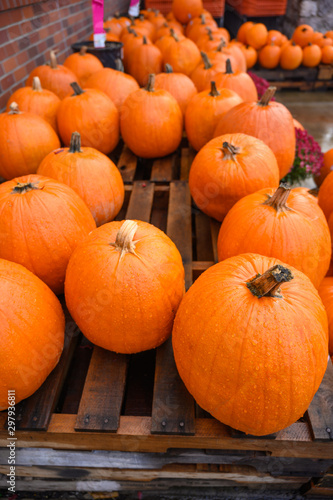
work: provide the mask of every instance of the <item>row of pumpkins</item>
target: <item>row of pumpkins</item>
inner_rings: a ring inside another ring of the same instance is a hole
[[[56,294],[64,292],[68,309],[81,330],[96,345],[118,352],[133,353],[157,347],[173,333],[173,345],[176,364],[185,385],[200,405],[221,421],[245,432],[262,435],[284,428],[302,416],[322,380],[327,365],[328,345],[327,313],[317,291],[318,287],[329,316],[333,293],[332,278],[324,278],[330,265],[331,249],[333,173],[329,173],[320,189],[318,202],[307,190],[279,185],[279,181],[293,164],[295,137],[292,117],[285,107],[271,100],[275,89],[270,88],[260,101],[250,99],[230,108],[207,136],[191,168],[189,183],[193,198],[202,211],[222,221],[218,242],[219,263],[203,273],[184,296],[184,270],[180,254],[173,242],[159,229],[142,221],[111,222],[121,208],[124,197],[124,186],[117,168],[99,147],[95,149],[85,141],[101,139],[111,129],[110,138],[120,133],[115,121],[99,116],[107,105],[118,112],[110,97],[98,90],[82,90],[76,78],[73,82],[74,95],[63,97],[57,112],[57,125],[65,147],[59,149],[59,140],[52,126],[32,113],[19,111],[18,100],[9,102],[10,112],[0,115],[0,129],[4,135],[0,174],[9,180],[0,185],[0,214],[1,343],[2,353],[0,395],[0,409],[7,408],[7,390],[15,388],[17,402],[35,392],[60,359],[64,338],[64,316]],[[120,108],[121,132],[128,145],[132,138],[138,147],[157,148],[159,157],[167,141],[172,152],[178,146],[183,127],[183,114],[177,101],[166,91],[154,89],[154,78],[151,74],[145,89],[133,90]],[[192,124],[199,137],[205,134],[215,114],[209,115],[209,101],[217,99],[224,89],[211,84],[211,89],[195,95],[193,99],[204,97]],[[245,130],[232,130],[232,116],[223,121],[232,111]],[[60,69],[44,66],[51,82]],[[42,126],[54,140],[52,146],[42,131]],[[185,112],[185,127],[188,111],[195,107],[192,100]],[[123,123],[127,123],[133,137],[127,135]],[[119,77],[127,77],[118,71],[110,70]],[[18,165],[27,171],[14,172]],[[69,138],[62,136],[67,126]],[[96,96],[102,99],[94,106]]]

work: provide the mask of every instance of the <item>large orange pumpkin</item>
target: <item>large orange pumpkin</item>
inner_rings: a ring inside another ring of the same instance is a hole
[[[69,187],[55,180],[37,175],[27,175],[6,182],[0,185],[0,210],[1,214],[0,225],[0,257],[23,265],[39,277],[57,294],[62,293],[66,269],[70,255],[78,243],[82,241],[97,226],[88,208],[80,197]]]
[[[20,110],[26,112],[36,114],[48,122],[57,133],[57,125],[56,116],[61,100],[53,92],[42,88],[38,77],[33,77],[32,87],[23,87],[15,91],[11,96],[7,104],[7,111],[10,111],[10,106],[14,101],[18,105]]]
[[[162,70],[162,55],[160,50],[155,46],[148,43],[146,37],[143,37],[142,43],[135,48],[129,57],[127,69],[131,76],[138,82],[140,86],[144,86],[148,83],[149,73],[159,74]]]
[[[203,7],[202,0],[173,0],[172,5],[172,12],[177,20],[182,24],[186,24],[193,18],[197,17],[202,13]]]
[[[316,288],[318,288],[329,267],[331,256],[331,239],[327,222],[314,197],[304,195],[301,188],[290,189],[282,183],[279,188],[267,188],[244,197],[233,206],[223,221],[218,238],[218,256],[220,261],[233,256],[249,252],[277,258],[301,271],[309,277]]]
[[[87,239],[73,254],[67,269],[65,288],[66,303],[72,316],[86,337],[94,343],[106,349],[122,353],[134,353],[157,347],[167,339],[171,333],[174,317],[184,292],[184,271],[181,256],[173,242],[160,230],[145,222],[128,220],[106,224],[91,233]]]
[[[224,88],[217,89],[214,81],[211,82],[210,90],[206,90],[199,93],[192,98],[187,108],[185,115],[185,127],[188,139],[193,148],[198,151],[213,138],[216,126],[221,117],[225,115],[228,110],[242,102],[242,99],[232,90]]]
[[[320,187],[323,182],[333,169],[333,148],[331,148],[331,149],[325,152],[323,156],[323,167],[321,168],[319,176],[315,177],[314,179],[318,187]]]
[[[197,47],[194,42],[189,39],[184,37],[182,38],[178,37],[174,32],[173,37],[176,43],[170,43],[166,48],[163,53],[163,57],[164,63],[170,64],[173,68],[175,72],[183,73],[189,76],[201,61],[200,53]]]
[[[136,155],[145,158],[153,158],[165,156],[175,151],[181,142],[183,127],[183,117],[182,112],[175,98],[168,92],[162,89],[154,90],[155,75],[150,75],[148,84],[145,88],[131,93],[125,101],[121,109],[120,119],[121,133],[125,142]]]
[[[86,147],[81,148],[81,139],[79,133],[73,132],[71,140],[70,147],[56,150],[48,154],[41,163],[36,174],[55,179],[71,187],[83,200],[91,211],[97,226],[113,220],[120,210],[122,206],[124,198],[124,185],[119,171],[113,162],[106,156],[95,149]]]
[[[57,64],[55,52],[51,50],[50,53],[50,63],[48,66],[47,64],[36,67],[30,74],[26,82],[26,86],[31,86],[35,76],[39,77],[41,83],[44,88],[54,92],[62,100],[71,91],[70,84],[73,82],[78,82],[77,76],[70,69],[65,66]]]
[[[0,286],[1,290],[0,305],[0,334],[1,352],[0,375],[0,411],[10,406],[8,390],[15,391],[15,404],[33,394],[42,384],[58,362],[63,348],[65,323],[62,308],[57,298],[47,286],[37,277],[21,265],[6,260],[0,259]]]
[[[254,254],[244,254],[226,260],[211,267],[200,276],[186,294],[177,312],[172,335],[175,360],[179,373],[187,388],[199,405],[223,423],[241,431],[255,435],[266,435],[280,430],[290,425],[303,416],[322,380],[327,367],[328,343],[328,324],[324,307],[314,286],[304,274],[276,259]]]
[[[97,57],[92,54],[87,53],[87,46],[82,46],[79,52],[72,54],[66,58],[64,62],[64,66],[70,69],[77,77],[81,86],[85,85],[88,78],[93,74],[103,69],[103,65]]]
[[[57,135],[51,125],[39,116],[31,113],[20,112],[17,103],[12,102],[8,113],[0,113],[0,142],[1,146],[0,163],[0,176],[6,179],[11,179],[16,176],[24,175],[30,173],[35,173],[42,159],[52,150],[60,147],[60,142]]]
[[[203,212],[216,219],[221,221],[236,202],[248,194],[255,192],[266,186],[277,188],[279,181],[279,172],[275,156],[268,146],[261,141],[245,134],[228,134],[212,140],[202,148],[195,158],[192,164],[189,177],[189,185],[192,197],[197,205]]]
[[[197,94],[197,90],[194,84],[191,79],[187,76],[181,73],[174,73],[172,67],[166,63],[165,68],[165,73],[161,73],[156,75],[155,84],[155,89],[163,89],[169,92],[177,101],[183,114],[185,114],[188,105],[193,96]]]
[[[311,26],[304,24],[302,24],[295,29],[293,34],[292,39],[296,44],[302,47],[304,47],[309,44],[312,40],[314,32],[313,28]]]
[[[216,76],[215,80],[218,88],[227,88],[234,91],[241,97],[244,102],[250,102],[258,100],[258,95],[256,87],[252,79],[246,72],[238,71],[234,72],[231,63],[230,59],[227,59],[226,64],[226,69],[225,73],[221,73]]]
[[[323,303],[325,307],[328,319],[329,331],[329,354],[333,360],[333,277],[329,277],[325,277],[321,283],[319,287],[318,292]]]
[[[78,131],[81,136],[83,146],[93,147],[106,154],[110,153],[116,146],[119,141],[119,114],[117,109],[109,97],[102,91],[95,89],[88,89],[82,90],[78,84],[73,84],[74,94],[68,96],[62,101],[57,114],[57,121],[60,135],[65,145],[69,146],[71,137],[73,131]]]
[[[289,171],[293,164],[295,153],[295,147],[296,141],[293,121],[293,117],[285,106],[277,102],[271,102],[271,99],[275,92],[275,87],[269,87],[261,99],[257,102],[244,102],[233,108],[220,120],[215,131],[215,137],[228,133],[234,133],[239,132],[251,135],[264,141],[272,150],[276,156],[280,171],[280,178],[283,178]]]

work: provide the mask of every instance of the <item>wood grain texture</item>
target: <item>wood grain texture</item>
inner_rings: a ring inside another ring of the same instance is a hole
[[[146,222],[150,222],[150,217],[151,213],[154,194],[154,184],[147,181],[136,181],[133,185],[132,193],[130,198],[126,215],[126,219],[132,219],[141,220]]]
[[[133,182],[136,171],[137,165],[137,158],[128,147],[124,145],[122,152],[118,161],[117,166],[122,176],[124,183]]]
[[[177,152],[173,154],[166,157],[154,160],[152,168],[150,180],[153,182],[170,182],[176,178],[177,168],[177,163],[178,157]]]
[[[313,434],[315,440],[333,441],[333,390],[332,392],[333,384],[333,366],[330,360],[329,360],[324,378],[308,409],[308,415],[310,424]]]

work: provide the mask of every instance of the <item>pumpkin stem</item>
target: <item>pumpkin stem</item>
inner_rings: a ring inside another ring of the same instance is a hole
[[[208,56],[205,52],[201,51],[201,56],[204,64],[204,68],[207,70],[211,68],[213,66]]]
[[[51,50],[50,53],[50,67],[53,69],[57,69],[57,61],[56,54],[54,50]]]
[[[211,90],[209,94],[211,96],[216,97],[220,95],[219,91],[217,89],[215,81],[211,81]]]
[[[240,148],[233,145],[227,142],[223,142],[222,149],[224,155],[223,159],[226,160],[235,160],[235,156],[240,152]]]
[[[289,269],[281,265],[275,265],[267,270],[263,275],[258,274],[255,278],[246,283],[246,285],[252,294],[260,299],[260,298],[265,297],[269,297],[282,298],[282,296],[279,289],[282,283],[291,281],[294,277]]]
[[[201,24],[203,25],[206,24],[205,15],[203,12],[200,16],[201,20]]]
[[[277,212],[290,210],[290,209],[286,204],[288,198],[290,193],[291,189],[287,184],[283,183],[280,184],[280,185],[274,193],[274,194],[267,199],[263,204],[264,205],[273,207]]]
[[[126,253],[130,253],[135,254],[135,244],[133,241],[134,236],[138,226],[137,222],[130,220],[125,220],[117,233],[115,242],[109,244],[121,253],[120,258]]]
[[[73,132],[71,138],[69,150],[70,153],[73,153],[82,152],[81,147],[81,138],[80,133],[76,132]]]
[[[162,26],[168,28],[169,26],[170,25],[166,22],[164,22]]]
[[[117,58],[116,60],[115,58],[115,64],[116,68],[115,68],[117,71],[124,72],[124,66],[121,59]]]
[[[226,43],[224,39],[221,39],[221,41],[216,50],[216,52],[222,52],[222,50],[226,45]]]
[[[231,62],[229,58],[226,61],[226,72],[224,73],[229,74],[233,74],[233,72]]]
[[[34,91],[38,91],[41,92],[43,90],[41,84],[39,77],[35,76],[37,77],[33,77],[32,88]]]
[[[87,48],[87,46],[82,46],[80,50],[79,54],[82,56],[86,55],[87,51],[88,46]]]
[[[173,73],[173,69],[171,65],[167,63],[165,65],[165,72],[168,73]]]
[[[146,91],[150,92],[154,92],[155,78],[155,74],[150,74],[148,78],[148,82],[146,87],[145,88]]]
[[[209,40],[212,41],[214,40],[213,33],[212,35],[212,31],[209,27],[207,28],[206,29],[208,36]]]
[[[315,188],[310,189],[309,188],[308,193],[315,197],[318,197],[319,193],[319,188],[317,187]]]
[[[179,42],[179,38],[175,32],[173,28],[171,28],[170,31],[171,36],[175,39],[175,41]]]
[[[269,87],[262,96],[258,103],[258,104],[262,106],[268,106],[275,93],[277,88],[275,87]]]
[[[77,82],[74,82],[70,83],[70,85],[73,89],[75,93],[75,95],[79,95],[84,93],[84,91]]]
[[[10,105],[10,109],[8,113],[9,114],[19,114],[22,112],[19,109],[19,107],[17,103],[16,102],[12,102]]]
[[[11,194],[23,194],[29,191],[39,189],[37,186],[38,182],[36,183],[25,183],[17,182],[17,185],[12,189]]]
[[[147,45],[148,44],[146,36],[143,36],[143,45]]]

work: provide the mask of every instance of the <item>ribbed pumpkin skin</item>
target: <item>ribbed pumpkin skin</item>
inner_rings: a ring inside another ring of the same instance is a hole
[[[138,225],[134,237],[136,255],[128,252],[121,253],[110,244],[115,242],[117,234],[124,221],[107,223],[91,233],[88,238],[73,254],[66,273],[65,291],[66,303],[72,316],[86,337],[95,344],[109,350],[124,353],[134,353],[153,348],[165,341],[171,333],[175,313],[183,296],[184,290],[184,271],[181,257],[175,245],[162,231],[147,223],[140,221],[136,221]]]
[[[120,210],[124,200],[124,185],[119,171],[113,162],[106,156],[95,149],[86,147],[79,152],[70,152],[69,148],[59,149],[52,152],[44,158],[37,172],[40,175],[51,178],[68,185],[83,199],[93,216],[97,226],[113,220]]]
[[[21,265],[0,259],[0,286],[1,290],[0,303],[0,334],[1,350],[0,373],[0,411],[8,408],[8,390],[15,390],[16,404],[32,394],[38,389],[58,362],[63,348],[65,323],[62,308],[57,298],[43,282]]]
[[[265,186],[277,187],[279,182],[279,175],[277,163],[273,152],[261,141],[243,134],[227,134],[212,140],[202,148],[195,158],[192,164],[189,177],[189,185],[192,197],[197,205],[203,212],[216,219],[221,221],[235,203],[246,195],[257,191]],[[227,142],[233,146],[240,148],[240,152],[232,159],[224,159],[223,142]]]
[[[193,96],[197,94],[197,90],[194,84],[191,79],[187,76],[181,73],[161,73],[156,75],[155,86],[156,89],[163,89],[169,92],[177,101],[183,114],[185,114],[188,105]]]
[[[214,135],[216,137],[229,133],[242,133],[251,135],[260,139],[264,142],[271,148],[275,155],[280,169],[280,178],[283,178],[289,171],[293,164],[295,153],[296,138],[292,116],[286,107],[277,102],[271,102],[264,107],[256,102],[244,102],[233,108],[225,115],[222,117],[217,126]]]
[[[65,98],[71,91],[70,83],[74,82],[78,82],[77,76],[68,68],[64,66],[59,65],[54,69],[47,65],[42,65],[35,68],[30,74],[26,82],[26,86],[32,86],[33,77],[39,77],[42,87],[51,91],[57,95],[61,100]]]
[[[179,72],[190,76],[201,60],[199,49],[197,47],[194,42],[189,39],[185,38],[180,38],[177,42],[168,44],[167,48],[163,52],[163,57],[164,63],[170,64],[175,72]]]
[[[246,73],[237,71],[231,74],[225,73],[221,73],[216,76],[215,80],[218,88],[227,88],[234,91],[241,97],[244,102],[250,102],[258,100],[258,94],[254,83],[251,77]]]
[[[329,353],[332,359],[333,357],[333,277],[325,277],[321,283],[318,292],[323,303],[325,307],[328,319],[329,331]]]
[[[88,208],[83,201],[71,188],[57,181],[37,175],[28,175],[11,180],[0,185],[0,210],[1,214],[0,225],[0,257],[23,265],[34,273],[43,281],[57,294],[62,293],[66,269],[69,258],[74,249],[96,226],[93,218]],[[13,193],[13,189],[19,184],[33,183],[36,188],[24,193]]]
[[[128,65],[128,71],[133,78],[138,82],[140,86],[144,86],[147,84],[149,76],[152,73],[157,74],[162,72],[162,62],[163,64],[162,54],[158,47],[152,44],[148,44],[146,40],[144,39],[143,43],[135,48],[129,58]]]
[[[277,260],[253,254],[244,254],[226,260],[210,268],[199,277],[186,294],[176,315],[172,337],[175,360],[179,373],[187,388],[199,405],[223,423],[241,431],[256,435],[266,435],[280,430],[292,424],[304,414],[320,384],[327,366],[328,327],[326,313],[317,292],[308,278],[288,265],[295,279],[281,285],[282,298],[263,297],[259,299],[251,294],[245,283],[268,270],[271,266],[282,263]]]
[[[43,89],[40,91],[33,90],[33,87],[24,87],[15,91],[11,96],[7,104],[7,111],[10,111],[10,104],[14,102],[18,104],[20,111],[26,112],[38,115],[50,124],[57,134],[57,123],[56,116],[61,101],[57,95],[47,89]]]
[[[119,111],[123,103],[130,93],[140,88],[137,82],[132,76],[110,68],[105,68],[90,76],[86,83],[85,87],[97,89],[105,93],[113,102]]]
[[[70,69],[77,77],[81,86],[84,86],[88,78],[93,74],[103,69],[103,65],[97,57],[92,54],[87,53],[83,54],[79,52],[72,54],[66,58],[64,62],[64,66]]]
[[[1,146],[0,165],[0,176],[6,179],[11,179],[17,176],[35,173],[42,159],[51,151],[60,147],[60,141],[52,126],[40,117],[31,113],[24,112],[17,114],[5,113],[0,113],[0,142]]]
[[[286,201],[286,205],[289,209],[277,211],[274,207],[262,204],[272,196],[276,189],[266,188],[241,199],[234,205],[225,218],[220,229],[218,240],[218,257],[220,262],[230,257],[246,253],[259,253],[268,257],[274,257],[295,268],[307,275],[317,289],[326,274],[331,260],[331,240],[327,222],[314,197],[303,193],[302,188],[292,189]]]
[[[66,147],[70,144],[71,136],[74,131],[79,132],[81,136],[82,146],[92,147],[107,155],[115,148],[119,141],[119,114],[117,109],[114,104],[108,96],[99,90],[93,89],[86,89],[81,95],[69,95],[62,101],[57,114],[57,121],[60,135]]]

